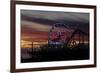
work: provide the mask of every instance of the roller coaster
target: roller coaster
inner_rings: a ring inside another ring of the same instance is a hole
[[[70,27],[65,24],[61,23],[58,23],[54,24],[51,28],[48,33],[48,44],[42,46],[38,49],[33,48],[33,42],[32,45],[31,43],[32,47],[31,51],[28,51],[27,49],[27,53],[32,57],[28,59],[25,59],[21,58],[21,62],[36,62],[51,61],[56,61],[71,60],[78,60],[89,59],[89,38],[86,40],[88,41],[86,46],[85,44],[84,46],[86,39],[85,41],[85,37],[89,37],[89,36],[90,35],[85,32],[81,30],[80,30],[78,26],[77,25],[74,29]],[[77,38],[78,44],[77,44],[75,39],[74,39],[77,34]],[[55,37],[51,37],[53,36],[54,33],[55,35]],[[73,47],[69,47],[70,44]],[[64,39],[62,38],[65,37]],[[64,34],[65,33],[67,34]],[[63,46],[65,47],[62,47]]]
[[[84,36],[87,36],[88,38],[88,34],[87,33],[82,31],[82,29],[81,31],[77,25],[76,28],[73,29],[65,24],[61,23],[57,23],[55,24],[54,24],[48,33],[48,44],[49,48],[51,45],[55,45],[56,47],[60,46],[64,44],[66,44],[66,46],[71,45],[69,44],[76,45],[76,41],[73,40],[73,39],[76,34],[79,36],[77,36],[78,38],[79,43],[77,44],[83,43],[84,44],[85,43],[84,38]],[[57,38],[52,39],[52,33],[54,33],[55,31],[56,37]],[[61,29],[57,30],[55,29],[60,28],[62,28],[61,27],[65,29],[66,30],[59,30]],[[62,36],[63,36],[67,37],[63,40]],[[63,33],[65,32],[65,33],[69,33],[65,35]],[[89,42],[88,41],[88,43],[89,43]]]

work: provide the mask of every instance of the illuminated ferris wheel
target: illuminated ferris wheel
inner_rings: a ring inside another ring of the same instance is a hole
[[[66,42],[67,34],[69,30],[68,29],[69,27],[65,24],[61,23],[58,23],[54,24],[48,33],[48,45],[54,45],[59,46],[65,43]]]

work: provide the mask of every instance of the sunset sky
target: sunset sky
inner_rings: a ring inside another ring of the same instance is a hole
[[[47,44],[48,37],[48,33],[50,29],[51,29],[53,24],[58,23],[62,23],[67,24],[65,25],[71,28],[69,29],[65,29],[67,28],[61,27],[55,28],[57,32],[58,31],[64,30],[69,32],[74,30],[76,27],[80,27],[78,28],[87,33],[88,33],[89,29],[89,14],[87,13],[83,13],[67,12],[59,12],[45,11],[29,10],[21,10],[21,43],[22,47],[26,48],[24,47],[27,46],[25,47],[29,46],[28,47],[30,46],[27,44],[31,44],[31,42],[36,43],[42,43],[46,42],[44,43]],[[43,42],[41,42],[42,40]]]

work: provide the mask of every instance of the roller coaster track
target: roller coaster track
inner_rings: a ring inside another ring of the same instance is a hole
[[[66,38],[66,45],[68,45],[68,43],[71,41],[71,39],[75,36],[75,34],[79,34],[79,41],[80,41],[80,37],[82,35],[84,36],[84,35],[89,35],[81,30],[79,29],[79,26],[77,26],[73,29],[67,25],[62,23],[57,23],[53,25],[48,34],[48,45],[50,45],[50,41],[51,41],[50,35],[51,33],[55,29],[55,27],[63,27],[66,28],[68,30],[66,31],[68,33],[68,38]],[[72,29],[72,30],[71,29]],[[73,30],[73,31],[72,31]]]

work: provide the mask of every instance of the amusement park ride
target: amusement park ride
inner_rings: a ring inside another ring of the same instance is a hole
[[[55,23],[49,31],[48,34],[48,44],[46,44],[36,48],[33,48],[33,42],[32,45],[31,43],[32,47],[31,51],[26,52],[30,54],[29,55],[32,57],[29,60],[25,59],[27,60],[22,59],[23,62],[27,62],[28,61],[32,62],[35,61],[33,62],[42,61],[53,61],[64,60],[68,60],[81,59],[85,59],[89,58],[89,51],[88,53],[89,49],[89,41],[88,39],[89,35],[81,30],[80,31],[77,27],[76,29],[70,28],[66,25],[61,23],[56,23],[56,25]],[[77,41],[75,38],[76,34],[77,36]],[[78,40],[78,44],[77,42]],[[86,42],[87,40],[87,44]],[[61,29],[62,28],[64,29]]]
[[[78,37],[77,35],[78,38],[78,44],[82,43],[83,45],[85,42],[84,38],[86,35],[88,39],[88,34],[80,30],[78,27],[73,30],[69,30],[72,29],[65,24],[61,23],[57,23],[55,24],[54,24],[48,33],[48,45],[49,47],[53,45],[56,45],[54,46],[59,47],[64,44],[67,46],[69,45],[74,46],[76,45],[76,41],[73,39],[77,33]],[[59,29],[58,31],[54,29],[61,27],[63,27],[67,30],[61,30]],[[55,32],[56,36],[57,37],[52,39],[52,33],[54,33]],[[65,37],[63,40],[62,36],[66,36]],[[68,34],[64,35],[64,32]]]
[[[87,44],[88,46],[89,42],[89,34],[85,32],[80,29],[79,30],[79,26],[75,26],[74,28],[68,26],[68,25],[61,23],[57,23],[55,24],[51,27],[51,28],[48,33],[48,44],[46,44],[47,46],[47,48],[51,48],[54,47],[58,48],[62,48],[62,46],[67,47],[65,48],[70,47],[74,47],[81,44]],[[32,50],[33,48],[33,41],[32,44],[29,45],[32,45]],[[77,40],[74,38],[77,37]]]

